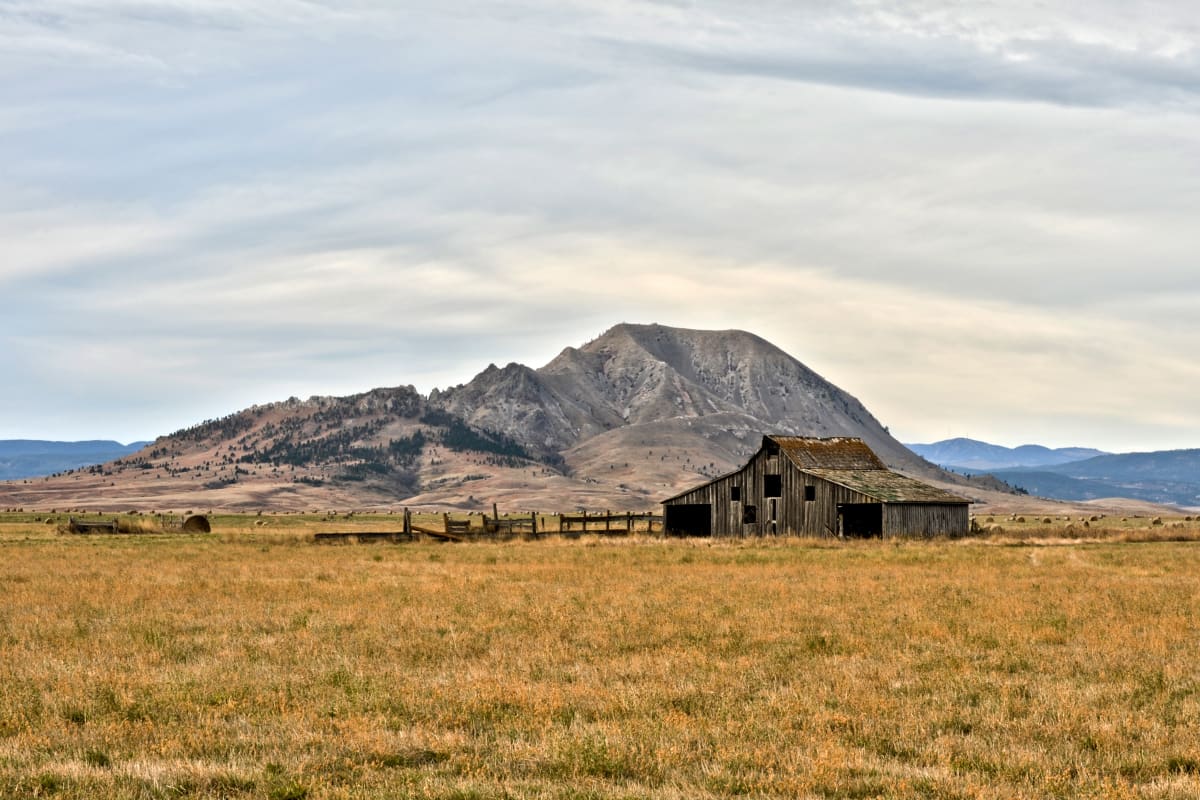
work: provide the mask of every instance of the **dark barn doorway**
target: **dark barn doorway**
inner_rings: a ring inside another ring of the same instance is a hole
[[[707,537],[712,535],[712,518],[711,504],[673,504],[664,506],[664,528],[667,535],[699,537]]]
[[[879,503],[863,503],[861,504],[840,504],[838,508],[839,530],[842,536],[850,538],[882,537],[882,515],[883,505]]]

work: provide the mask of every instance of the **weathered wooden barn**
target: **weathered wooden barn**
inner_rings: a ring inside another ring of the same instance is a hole
[[[669,534],[695,536],[722,536],[785,535],[866,537],[964,535],[969,529],[969,500],[891,471],[860,438],[811,438],[765,435],[760,449],[743,468],[663,501],[665,530]]]

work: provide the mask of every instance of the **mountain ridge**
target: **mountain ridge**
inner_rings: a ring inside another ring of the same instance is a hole
[[[145,446],[148,442],[133,442],[127,445],[111,440],[92,440],[66,441],[23,439],[0,440],[0,480],[15,480],[40,477],[62,471],[106,462],[138,450]]]
[[[908,446],[946,469],[961,473],[988,474],[1032,494],[1067,501],[1090,501],[1115,497],[1127,497],[1154,503],[1194,507],[1200,506],[1200,448],[1128,453],[1105,453],[1089,448],[1046,448],[1036,444],[1010,448],[958,437],[931,444]],[[1030,453],[1042,458],[1041,464],[1028,458]],[[1085,458],[1069,458],[1083,453]]]
[[[862,437],[889,467],[971,492],[980,485],[941,470],[897,442],[857,398],[832,384],[792,356],[758,336],[741,331],[706,331],[622,323],[579,347],[567,347],[542,367],[490,364],[467,383],[422,395],[410,386],[380,388],[347,397],[295,398],[242,410],[159,438],[139,453],[55,479],[42,479],[22,493],[3,487],[9,502],[66,506],[69,497],[91,505],[101,502],[153,507],[203,505],[248,509],[407,505],[479,508],[495,501],[514,508],[648,508],[666,496],[741,465],[765,434]],[[989,488],[1003,489],[997,481],[986,479]]]
[[[906,447],[921,456],[946,469],[961,470],[988,470],[1024,467],[1041,467],[1065,463],[1108,454],[1098,449],[1078,447],[1050,448],[1035,444],[1027,444],[1012,448],[963,437],[959,437],[926,444],[908,443]]]

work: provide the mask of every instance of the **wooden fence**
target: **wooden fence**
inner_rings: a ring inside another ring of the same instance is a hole
[[[656,524],[660,533],[663,529],[663,516],[650,513],[634,513],[630,512],[613,514],[610,510],[600,514],[589,514],[585,512],[575,515],[559,514],[559,533],[575,532],[577,525],[579,533],[621,533],[628,534],[634,532],[640,523],[645,523],[646,533],[653,533]]]
[[[519,535],[535,537],[553,532],[570,535],[586,533],[617,535],[627,535],[636,531],[651,533],[663,532],[663,516],[650,513],[615,513],[610,512],[549,515],[543,518],[537,512],[501,518],[494,503],[492,516],[481,515],[479,526],[474,526],[474,518],[454,519],[447,513],[442,514],[441,526],[414,524],[411,511],[406,508],[403,513],[403,528],[398,531],[360,531],[320,532],[314,534],[314,541],[412,541],[422,536],[445,541],[461,541],[511,537]],[[552,530],[549,523],[557,517],[557,530]]]

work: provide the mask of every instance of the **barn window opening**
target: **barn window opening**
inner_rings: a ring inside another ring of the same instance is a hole
[[[757,510],[755,505],[746,505],[743,509],[743,524],[753,524],[757,522]]]
[[[813,485],[806,485],[804,488],[804,497],[805,501],[811,502],[816,500],[816,487]]]
[[[782,493],[781,476],[777,474],[773,475],[764,475],[764,497],[781,497]]]
[[[780,449],[778,443],[772,440],[767,440],[764,445],[765,455],[772,456],[778,455]]]
[[[733,502],[740,502],[740,486],[733,485],[730,489],[730,500]]]

